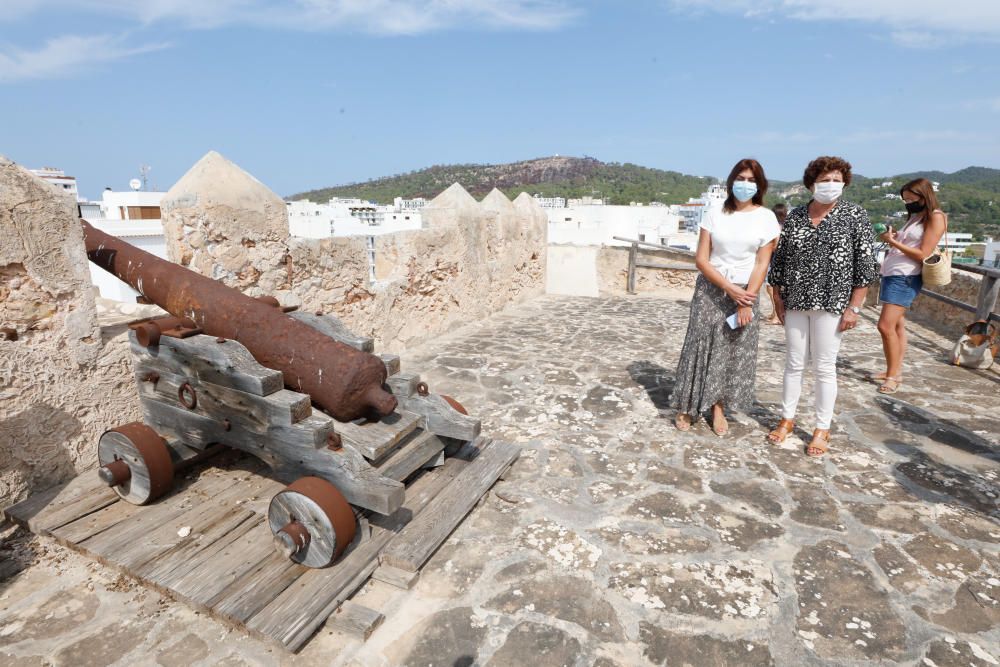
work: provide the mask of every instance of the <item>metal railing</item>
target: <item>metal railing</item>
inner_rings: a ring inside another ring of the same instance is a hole
[[[696,266],[692,263],[695,256],[694,252],[688,250],[621,237],[614,236],[613,239],[630,244],[627,279],[627,293],[636,294],[635,288],[636,274],[638,268],[647,268],[667,270],[679,270],[692,271],[697,270]],[[689,262],[654,262],[641,260],[638,255],[640,247],[655,249],[661,252],[672,253],[685,258]]]

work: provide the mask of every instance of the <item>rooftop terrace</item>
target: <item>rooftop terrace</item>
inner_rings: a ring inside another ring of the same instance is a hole
[[[54,543],[18,533],[7,547],[6,567],[27,566],[0,585],[0,663],[7,665],[277,665],[677,665],[997,665],[1000,652],[1000,374],[948,366],[949,340],[914,325],[905,384],[895,396],[879,396],[864,375],[879,366],[882,351],[870,309],[842,348],[840,396],[830,455],[819,461],[804,457],[800,438],[769,447],[763,436],[775,419],[782,372],[783,334],[778,327],[761,327],[757,409],[732,421],[730,437],[716,438],[702,421],[690,434],[675,431],[665,407],[686,325],[686,294],[674,297],[538,298],[408,352],[402,363],[482,417],[484,433],[523,445],[522,457],[434,556],[413,590],[405,593],[373,581],[354,599],[386,608],[386,621],[364,645],[324,629],[297,657],[233,631]]]

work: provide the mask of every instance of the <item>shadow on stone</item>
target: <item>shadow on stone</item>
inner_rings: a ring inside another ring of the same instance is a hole
[[[675,380],[673,373],[652,361],[641,360],[630,363],[627,368],[629,374],[632,380],[644,388],[653,404],[661,413],[670,409],[669,399],[672,392]]]

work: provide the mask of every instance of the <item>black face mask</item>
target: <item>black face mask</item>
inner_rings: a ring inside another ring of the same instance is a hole
[[[914,214],[919,213],[925,210],[925,205],[918,201],[916,202],[911,202],[905,203],[905,208],[909,214]]]

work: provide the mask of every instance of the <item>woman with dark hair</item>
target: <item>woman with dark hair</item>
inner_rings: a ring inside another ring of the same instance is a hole
[[[772,308],[770,317],[766,320],[767,324],[779,325],[783,323],[778,317],[776,309],[774,307],[774,288],[770,283],[766,283],[766,289]],[[783,203],[779,203],[772,207],[772,209],[780,226],[782,227],[787,216],[787,206]]]
[[[878,268],[874,253],[873,232],[865,208],[840,198],[843,190],[851,182],[851,165],[841,158],[824,156],[811,161],[803,174],[803,185],[814,193],[808,204],[794,208],[787,216],[774,255],[768,280],[775,287],[775,309],[785,326],[786,350],[781,421],[768,437],[772,443],[781,443],[794,428],[794,419],[801,393],[803,374],[807,353],[811,356],[816,384],[815,393],[816,424],[811,441],[806,448],[806,455],[817,457],[825,454],[829,447],[830,430],[837,393],[836,363],[843,331],[854,329],[870,283],[876,279]]]
[[[755,159],[743,159],[733,167],[727,180],[728,195],[721,210],[709,210],[702,221],[695,263],[700,272],[691,303],[688,327],[676,372],[676,380],[670,403],[678,411],[675,424],[679,430],[688,431],[698,415],[712,408],[712,429],[719,437],[729,432],[724,408],[746,409],[753,400],[758,334],[757,294],[763,284],[774,243],[780,231],[774,214],[762,204],[768,185],[763,169]]]
[[[881,268],[880,300],[883,304],[878,326],[882,339],[887,371],[871,378],[882,383],[878,391],[887,394],[895,393],[902,383],[902,365],[906,347],[905,314],[922,288],[922,261],[932,255],[946,230],[947,216],[940,209],[931,182],[923,177],[906,183],[900,190],[902,201],[910,217],[898,233],[890,227],[880,238],[890,246]]]

